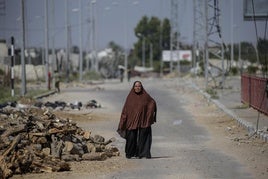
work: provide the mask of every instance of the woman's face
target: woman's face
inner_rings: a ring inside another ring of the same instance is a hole
[[[135,93],[140,93],[142,90],[142,86],[140,82],[136,82],[134,85],[134,89]]]

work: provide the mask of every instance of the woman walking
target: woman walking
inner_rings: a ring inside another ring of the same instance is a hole
[[[127,97],[125,103],[123,107],[119,124],[118,129],[119,134],[125,133],[123,137],[126,139],[125,149],[125,153],[127,158],[136,157],[141,158],[145,157],[146,158],[151,158],[151,155],[152,133],[151,125],[156,122],[156,118],[157,108],[155,100],[146,92],[142,85],[141,81],[135,81],[132,88]]]

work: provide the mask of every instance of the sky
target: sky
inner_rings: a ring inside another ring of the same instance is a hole
[[[67,1],[68,5],[68,13],[70,29],[70,33],[69,38],[72,46],[79,46],[80,33],[79,28],[82,26],[82,49],[90,51],[93,47],[92,28],[92,21],[90,17],[94,13],[95,21],[96,37],[95,41],[97,50],[101,50],[107,47],[108,43],[112,41],[127,49],[132,48],[137,39],[134,34],[134,29],[143,16],[153,17],[154,15],[160,19],[166,18],[170,18],[171,5],[170,0],[82,0],[82,25],[80,24],[79,17],[80,10],[79,3],[80,0],[48,0],[49,30],[49,47],[52,48],[52,40],[54,34],[54,43],[56,48],[66,48],[65,11],[65,2]],[[222,32],[223,41],[228,44],[231,40],[231,27],[233,27],[233,41],[236,43],[240,41],[246,41],[256,43],[257,39],[254,23],[253,21],[244,21],[243,16],[243,0],[219,0],[221,13],[220,21]],[[44,22],[45,16],[44,10],[45,5],[44,0],[25,0],[25,5],[26,47],[44,47],[45,42],[44,38],[45,30]],[[5,9],[0,7],[0,39],[6,39],[10,44],[10,37],[14,35],[17,47],[22,45],[21,30],[21,0],[5,0]],[[181,35],[181,40],[186,43],[191,44],[193,40],[193,0],[180,0],[179,17],[179,28]],[[265,21],[257,21],[257,25],[258,37],[264,38]],[[231,14],[230,12],[232,3],[234,11],[233,24],[231,26]],[[53,19],[53,3],[55,11]],[[52,28],[53,21],[55,22],[54,29]],[[95,11],[91,10],[93,6]],[[261,1],[268,1],[266,0],[258,0]],[[0,0],[2,3],[4,0]]]

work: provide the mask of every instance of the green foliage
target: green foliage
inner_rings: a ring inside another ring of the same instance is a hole
[[[266,65],[262,65],[261,70],[263,73],[263,74],[267,74],[268,70],[268,66]]]
[[[13,98],[11,95],[11,91],[10,87],[1,87],[0,90],[0,103],[10,102],[13,101],[17,101],[21,98],[20,93],[20,88],[17,88],[17,86],[14,90],[15,95]],[[32,99],[33,97],[43,94],[50,91],[46,90],[40,89],[28,89],[26,94],[25,97],[28,98]]]
[[[220,98],[219,97],[216,90],[211,88],[207,88],[206,91],[211,97],[211,98],[216,99]]]
[[[0,75],[4,75],[5,73],[1,68],[0,71]]]
[[[142,59],[142,53],[143,47],[142,49],[143,40],[145,43],[145,60],[148,61],[150,57],[150,45],[152,45],[153,51],[153,56],[154,62],[159,61],[160,61],[162,53],[162,50],[169,50],[170,44],[170,24],[168,19],[164,19],[162,23],[158,17],[154,17],[154,16],[150,18],[146,16],[143,16],[141,20],[138,23],[134,31],[136,36],[138,40],[134,45],[134,55],[137,59],[135,60]]]
[[[110,41],[108,45],[109,49],[110,48],[115,52],[123,52],[123,48],[119,45],[114,42],[115,41]]]
[[[154,71],[159,73],[161,68],[161,62],[160,61],[156,61],[154,64]]]
[[[12,97],[11,94],[11,89],[7,87],[1,87],[0,90],[0,103],[2,103],[10,101],[15,101],[16,99],[16,97]]]
[[[102,79],[100,74],[94,71],[90,71],[86,73],[83,78],[86,80],[98,80]]]
[[[257,61],[257,57],[255,49],[252,43],[244,42],[242,42],[241,45],[241,59],[247,60],[248,61],[252,63],[255,63]]]
[[[199,62],[199,66],[201,70],[200,75],[204,75],[204,71],[205,71],[204,67],[204,63],[205,62],[201,61]]]
[[[267,73],[267,69],[268,61],[267,63],[268,58],[267,60],[268,56],[268,40],[260,38],[259,38],[257,46],[259,53],[259,57],[260,63],[262,66],[262,71],[263,73]]]
[[[180,65],[191,65],[191,62],[187,60],[181,60],[180,63]]]
[[[232,75],[237,75],[239,71],[237,67],[231,67],[230,71]]]
[[[258,69],[258,67],[254,66],[248,66],[247,68],[247,72],[250,74],[256,74],[256,73]]]

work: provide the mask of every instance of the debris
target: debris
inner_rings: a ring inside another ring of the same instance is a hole
[[[48,172],[67,171],[71,169],[68,161],[95,160],[104,160],[110,157],[119,155],[119,150],[114,147],[108,145],[116,139],[112,138],[106,141],[105,138],[100,135],[94,135],[93,137],[91,131],[85,131],[76,125],[72,120],[59,118],[48,109],[50,108],[41,108],[33,107],[20,109],[7,107],[0,110],[0,164],[0,174],[1,178],[8,178],[15,174]]]
[[[99,108],[102,106],[95,100],[91,100],[86,104],[86,108]]]

